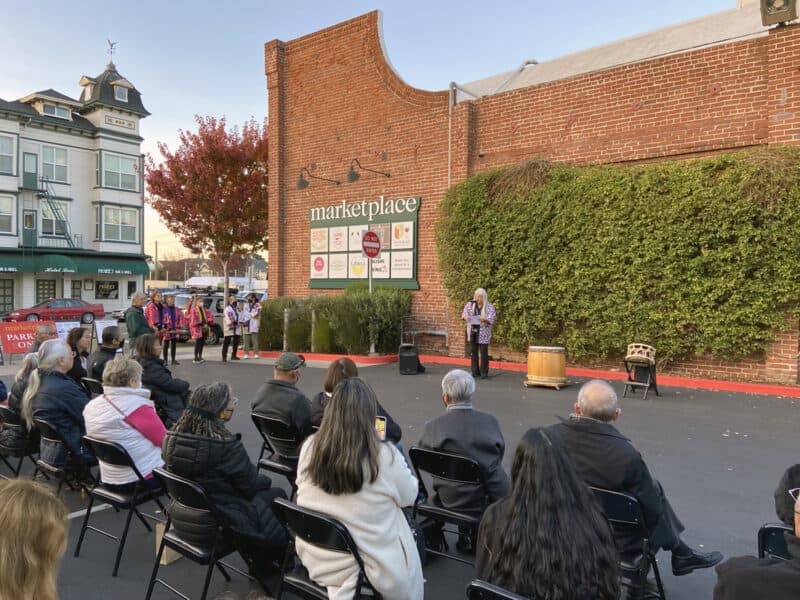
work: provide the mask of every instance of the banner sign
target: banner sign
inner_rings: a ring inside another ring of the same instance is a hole
[[[374,232],[378,237],[381,250],[380,257],[372,261],[372,278],[382,280],[379,284],[410,289],[420,289],[416,278],[418,214],[421,202],[419,197],[391,199],[380,196],[378,200],[348,203],[344,200],[335,205],[309,208],[310,226],[310,288],[343,288],[356,280],[368,280],[369,263],[362,249],[362,239],[366,232]]]
[[[4,355],[15,354],[23,354],[27,353],[28,349],[35,341],[35,332],[37,327],[42,324],[57,325],[52,321],[22,321],[18,322],[0,322],[0,342],[2,345],[2,351]]]

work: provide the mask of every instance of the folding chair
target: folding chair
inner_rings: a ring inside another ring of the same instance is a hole
[[[532,599],[515,594],[502,588],[481,580],[475,579],[467,586],[467,600],[531,600]]]
[[[263,443],[258,462],[258,468],[284,476],[288,481],[292,489],[290,500],[295,497],[297,490],[296,484],[298,456],[303,439],[297,429],[280,419],[259,414],[251,413],[252,420],[263,439]],[[264,455],[267,452],[271,453],[265,459]]]
[[[81,380],[92,396],[92,398],[104,394],[102,382],[96,379],[91,378],[87,377],[83,377]]]
[[[164,494],[164,489],[153,489],[147,486],[143,477],[125,448],[116,443],[84,435],[84,440],[99,460],[114,467],[127,467],[133,470],[137,478],[134,488],[131,492],[122,492],[106,486],[101,480],[89,490],[90,497],[75,550],[74,556],[78,557],[86,531],[90,530],[117,541],[118,545],[112,576],[117,576],[119,566],[126,541],[132,517],[135,514],[148,530],[153,530],[144,517],[146,516],[155,521],[162,521],[155,516],[142,514],[137,507],[153,499],[164,514],[165,510],[158,497]],[[90,525],[91,510],[95,499],[106,502],[118,511],[128,509],[127,517],[120,537]]]
[[[181,538],[179,533],[171,529],[171,517],[167,519],[164,533],[156,557],[145,600],[150,600],[155,584],[160,584],[185,600],[192,600],[165,581],[157,577],[162,555],[166,546],[200,565],[207,566],[201,600],[206,599],[214,566],[218,568],[226,580],[231,581],[226,569],[227,568],[249,578],[247,574],[221,560],[237,550],[231,540],[232,536],[228,530],[226,522],[201,486],[194,482],[157,467],[153,472],[161,481],[173,503],[183,506],[198,512],[210,515],[216,522],[217,526],[213,541],[209,545],[199,546],[188,542]]]
[[[85,476],[91,481],[95,480],[88,467],[83,471],[80,465],[74,461],[71,453],[67,450],[60,433],[45,420],[34,418],[34,423],[40,433],[40,443],[43,441],[52,445],[60,445],[64,448],[65,456],[65,461],[63,465],[56,465],[47,462],[40,457],[36,461],[36,468],[31,479],[35,480],[40,472],[49,480],[48,473],[58,479],[57,495],[60,495],[63,485],[66,483],[70,490],[75,491],[80,488],[86,489],[83,481],[73,481],[79,485],[77,489],[69,479],[78,476]]]
[[[429,495],[422,477],[422,472],[426,472],[435,478],[456,484],[470,484],[480,487],[484,493],[484,504],[480,511],[482,516],[483,511],[488,503],[489,493],[480,467],[476,461],[464,456],[427,449],[414,447],[409,450],[409,456],[419,482],[421,494],[414,505],[413,516],[416,520],[417,514],[430,518],[437,522],[441,522],[469,528],[475,536],[481,518],[432,504],[427,501]],[[427,552],[446,557],[473,566],[473,562],[434,548],[426,547]],[[445,539],[444,550],[449,549]],[[458,533],[458,531],[442,530]]]
[[[276,599],[280,600],[285,589],[305,599],[312,600],[328,600],[327,590],[310,579],[306,570],[295,557],[295,541],[298,537],[307,543],[331,551],[351,554],[359,567],[359,572],[355,590],[354,599],[365,598],[380,600],[381,596],[375,591],[366,574],[364,564],[357,547],[345,525],[324,513],[301,507],[283,498],[276,498],[273,502],[272,507],[274,514],[289,532],[291,538],[281,572],[281,579]]]
[[[37,429],[29,431],[23,423],[20,415],[13,410],[6,406],[0,405],[0,418],[3,424],[3,430],[10,434],[9,438],[0,438],[0,459],[11,471],[15,478],[19,476],[24,460],[26,456],[36,468],[36,461],[33,455],[39,452],[39,433]],[[7,458],[18,458],[17,466],[13,466]],[[11,438],[18,441],[18,443],[12,443]]]
[[[641,554],[632,560],[620,560],[620,566],[624,577],[629,580],[632,584],[622,584],[630,588],[628,597],[655,597],[665,600],[665,593],[655,555],[657,548],[650,547],[649,532],[639,501],[633,496],[623,493],[590,486],[615,534],[623,533],[627,536],[634,536],[641,541]],[[656,581],[658,591],[657,595],[646,591],[646,580],[650,567],[652,567]]]
[[[791,560],[784,532],[794,533],[793,528],[783,523],[766,523],[758,530],[758,558],[777,558],[785,560]]]
[[[646,400],[648,392],[651,386],[657,396],[661,396],[657,388],[656,377],[655,348],[649,345],[640,343],[633,343],[628,345],[626,357],[622,360],[626,371],[626,376],[625,385],[623,391],[623,397],[626,397],[629,390],[635,393],[637,389],[644,388],[644,395],[643,399]]]

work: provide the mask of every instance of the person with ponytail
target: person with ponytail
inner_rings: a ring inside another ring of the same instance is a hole
[[[610,527],[590,489],[577,475],[557,438],[552,438],[542,429],[529,429],[517,447],[512,466],[512,490],[509,496],[491,505],[484,514],[479,528],[476,552],[476,569],[477,577],[521,596],[557,600],[616,600],[619,596],[619,573],[617,548]]]
[[[232,417],[237,401],[226,382],[198,386],[191,395],[185,411],[165,437],[162,454],[168,471],[194,481],[204,489],[226,520],[229,527],[237,536],[232,540],[247,563],[253,576],[261,582],[272,572],[283,557],[288,543],[287,533],[272,512],[271,505],[275,497],[287,498],[283,490],[271,487],[271,480],[253,465],[241,441],[241,435],[231,433],[226,426]],[[175,505],[169,510],[175,530],[189,543],[205,545],[216,535],[216,523],[207,515]]]

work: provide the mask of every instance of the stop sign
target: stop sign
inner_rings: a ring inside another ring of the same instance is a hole
[[[367,231],[363,233],[362,242],[362,249],[365,255],[369,258],[375,258],[380,254],[381,248],[381,242],[377,233],[373,231]]]

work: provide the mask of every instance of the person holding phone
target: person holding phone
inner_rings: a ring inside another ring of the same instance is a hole
[[[467,324],[466,334],[471,350],[471,370],[473,377],[488,378],[489,361],[488,356],[488,347],[491,340],[491,330],[496,318],[496,311],[494,306],[489,302],[487,293],[484,288],[479,288],[474,291],[473,299],[466,304],[462,312],[462,318]]]

